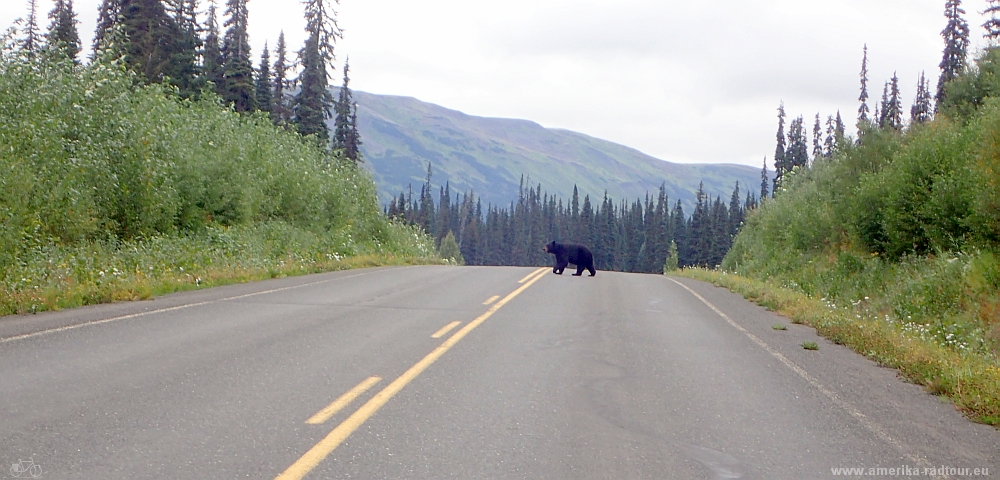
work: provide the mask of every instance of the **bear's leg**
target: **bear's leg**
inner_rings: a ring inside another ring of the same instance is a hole
[[[585,267],[582,265],[577,265],[577,272],[572,276],[582,276],[582,272],[584,271]]]
[[[589,266],[588,269],[590,273],[590,275],[588,275],[592,277],[596,275],[596,272],[593,266]]]
[[[554,269],[554,273],[561,275],[566,267],[568,263],[564,261],[559,261]]]

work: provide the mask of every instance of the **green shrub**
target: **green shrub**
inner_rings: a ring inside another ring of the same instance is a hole
[[[60,56],[42,53],[32,58],[16,50],[8,37],[0,48],[0,210],[0,314],[24,310],[37,302],[51,306],[130,297],[132,286],[176,282],[173,276],[157,273],[166,271],[234,278],[251,277],[263,271],[287,273],[327,267],[338,268],[344,256],[370,256],[379,262],[434,257],[428,239],[409,227],[391,223],[382,214],[370,174],[330,155],[313,140],[275,126],[263,115],[242,115],[221,106],[217,98],[206,91],[198,101],[182,100],[171,87],[160,85],[140,86],[131,73],[116,61],[104,60],[80,67]],[[76,292],[77,300],[66,300],[60,291]]]

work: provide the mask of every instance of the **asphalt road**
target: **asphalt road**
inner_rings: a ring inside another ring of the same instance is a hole
[[[42,470],[37,478],[70,479],[404,478],[643,479],[834,479],[834,468],[887,469],[883,478],[965,478],[977,468],[1000,477],[1000,432],[966,420],[949,404],[859,356],[726,291],[693,280],[600,271],[595,278],[552,275],[549,270],[493,267],[413,267],[360,270],[284,279],[177,294],[155,300],[0,319],[0,478],[31,478],[30,461]],[[819,343],[818,352],[801,348],[805,340]],[[771,329],[776,322],[788,325],[786,332]]]

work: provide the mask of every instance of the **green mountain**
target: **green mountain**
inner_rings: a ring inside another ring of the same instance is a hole
[[[628,147],[567,130],[545,128],[536,123],[524,120],[476,117],[407,97],[378,95],[355,91],[354,97],[358,104],[358,124],[363,143],[362,150],[367,167],[373,171],[381,200],[385,203],[412,187],[414,196],[418,195],[426,177],[428,162],[432,165],[435,202],[438,188],[448,182],[453,193],[473,191],[485,204],[508,205],[517,198],[523,175],[526,186],[542,185],[542,190],[568,200],[576,183],[581,197],[587,195],[599,202],[605,192],[617,202],[626,199],[630,202],[649,193],[655,195],[663,183],[672,204],[679,197],[690,214],[700,181],[711,196],[719,195],[727,203],[738,180],[742,199],[748,190],[759,193],[760,169],[730,164],[677,164],[660,160]]]

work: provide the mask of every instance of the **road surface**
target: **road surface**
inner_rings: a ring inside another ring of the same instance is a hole
[[[595,278],[553,275],[548,268],[426,266],[347,271],[189,292],[159,299],[0,319],[0,464],[0,478],[31,478],[30,461],[42,469],[39,478],[70,479],[252,478],[457,479],[834,479],[839,468],[860,468],[892,478],[966,478],[978,468],[1000,477],[1000,432],[965,420],[950,404],[898,379],[896,374],[728,292],[695,280],[600,271]],[[819,343],[817,352],[801,348],[807,340]]]

